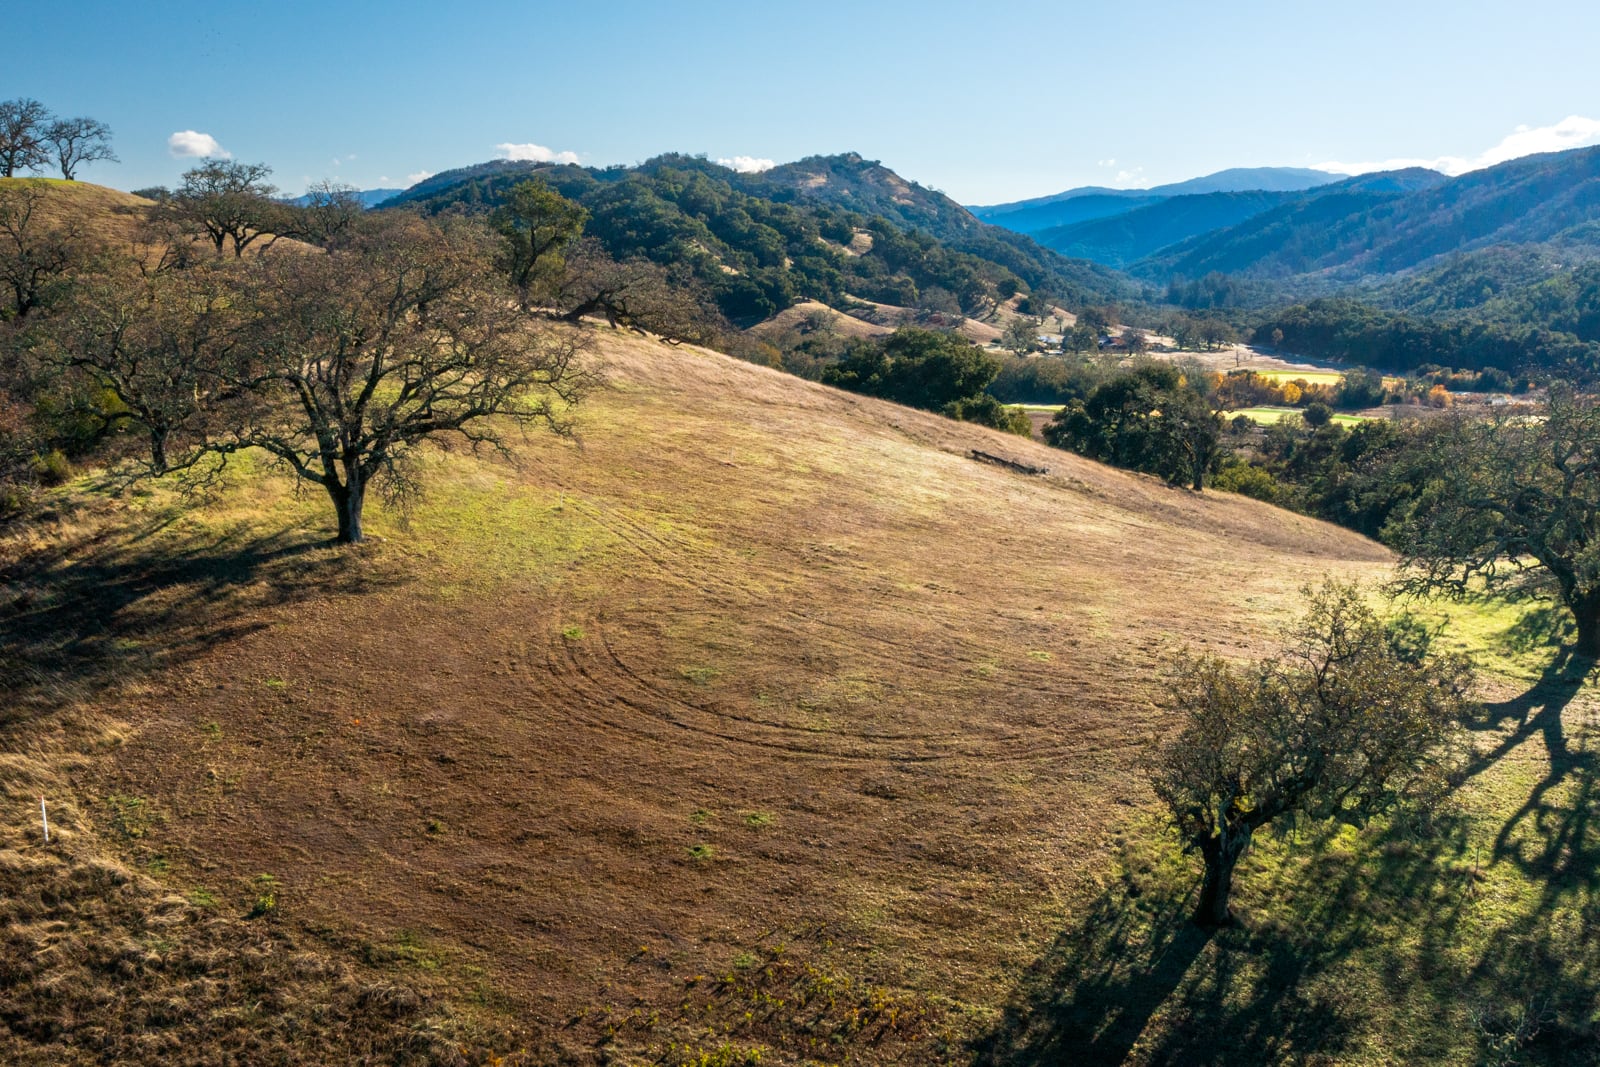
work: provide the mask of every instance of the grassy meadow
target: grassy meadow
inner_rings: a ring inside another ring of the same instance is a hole
[[[702,351],[606,333],[598,351],[610,384],[583,407],[575,441],[531,436],[509,461],[456,448],[422,454],[429,491],[403,516],[372,503],[371,543],[335,551],[327,502],[246,461],[204,499],[162,485],[118,494],[103,473],[82,473],[0,548],[7,720],[0,876],[11,1025],[0,1033],[0,1059],[14,1063],[348,1061],[482,1064],[1580,1062],[1596,1018],[1595,837],[1588,820],[1593,690],[1549,651],[1560,620],[1537,602],[1428,606],[1487,664],[1470,768],[1452,806],[1431,821],[1265,839],[1240,869],[1239,926],[1209,936],[1186,923],[1199,865],[1176,850],[1134,768],[1142,743],[1163,724],[1161,673],[1181,646],[1257,656],[1295,610],[1297,585],[1329,573],[1378,582],[1390,573],[1389,552],[1346,531],[1225,493],[1195,495],[996,432],[828,389]],[[968,459],[974,447],[1052,469],[1032,478]],[[38,841],[38,796],[48,798],[57,841]]]

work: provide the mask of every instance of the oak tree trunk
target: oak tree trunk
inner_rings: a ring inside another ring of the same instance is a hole
[[[163,431],[152,428],[149,432],[151,455],[151,464],[153,471],[158,475],[163,474],[168,470],[167,444],[167,434]]]
[[[1201,844],[1201,851],[1204,862],[1204,872],[1199,900],[1192,919],[1197,925],[1208,927],[1224,926],[1231,920],[1230,899],[1233,878],[1237,863],[1249,844],[1248,833],[1209,839]]]
[[[342,484],[335,482],[326,483],[328,491],[336,509],[338,518],[337,542],[344,544],[358,543],[363,540],[362,517],[366,487],[358,475]]]
[[[1577,654],[1590,659],[1600,659],[1600,589],[1589,593],[1576,595],[1569,598],[1569,605],[1573,613],[1577,628]]]

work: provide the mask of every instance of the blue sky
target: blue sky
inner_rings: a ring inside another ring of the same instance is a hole
[[[112,125],[122,162],[85,169],[84,178],[123,188],[169,183],[213,145],[240,160],[269,162],[287,192],[324,177],[368,188],[505,155],[561,155],[594,165],[637,162],[664,151],[704,152],[712,158],[780,161],[852,149],[970,204],[1012,200],[1085,184],[1144,187],[1234,166],[1291,165],[1366,169],[1396,161],[1433,163],[1457,171],[1528,151],[1600,142],[1600,78],[1594,74],[1600,4],[1576,2],[1192,3],[889,2],[731,3],[361,2],[82,2],[55,0],[9,18],[0,97],[35,96],[60,114],[95,116]]]

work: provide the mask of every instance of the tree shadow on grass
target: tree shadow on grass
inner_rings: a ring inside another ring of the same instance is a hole
[[[397,569],[354,549],[337,549],[292,527],[268,531],[242,525],[222,533],[180,533],[171,513],[133,523],[100,522],[91,533],[37,538],[31,546],[0,556],[0,739],[19,723],[39,724],[55,710],[92,697],[109,686],[177,664],[269,625],[263,612],[315,596],[362,593],[398,582]]]
[[[1234,1064],[1352,1058],[1376,1046],[1395,1058],[1496,1063],[1600,1063],[1600,829],[1596,765],[1572,709],[1592,664],[1565,654],[1554,659],[1536,684],[1514,699],[1485,706],[1472,728],[1506,734],[1469,762],[1473,776],[1500,764],[1526,742],[1542,740],[1551,758],[1527,797],[1491,802],[1492,848],[1473,805],[1453,803],[1427,820],[1398,820],[1354,839],[1331,832],[1291,844],[1262,842],[1247,863],[1235,909],[1243,924],[1208,934],[1188,922],[1198,870],[1175,859],[1153,831],[1123,854],[1124,875],[1062,933],[1019,983],[1000,1023],[974,1046],[980,1064]],[[1495,872],[1496,860],[1513,863],[1518,877]]]
[[[1562,647],[1529,690],[1509,700],[1486,705],[1478,730],[1506,732],[1492,746],[1475,757],[1469,770],[1474,777],[1512,760],[1538,768],[1541,755],[1549,760],[1525,797],[1496,829],[1491,852],[1493,860],[1512,864],[1530,889],[1505,918],[1472,967],[1471,984],[1494,993],[1485,999],[1478,1023],[1487,1037],[1529,1062],[1600,1063],[1600,879],[1600,824],[1595,810],[1600,801],[1600,766],[1590,745],[1592,705],[1577,701],[1595,663]],[[1544,751],[1519,752],[1525,744],[1541,742]],[[1518,767],[1511,765],[1505,777],[1514,782]]]
[[[1159,865],[1134,858],[1131,872],[1099,896],[1074,928],[1062,933],[1019,984],[1000,1024],[975,1045],[976,1062],[990,1066],[1060,1062],[1073,1064],[1227,1064],[1299,1061],[1314,1056],[1337,1058],[1363,1033],[1374,1006],[1348,990],[1341,976],[1376,971],[1402,985],[1410,973],[1435,973],[1445,968],[1468,900],[1464,875],[1449,859],[1465,848],[1465,821],[1447,817],[1421,835],[1414,826],[1396,824],[1353,848],[1336,834],[1272,848],[1236,902],[1240,925],[1207,932],[1189,922],[1199,872],[1171,859]],[[1396,922],[1420,934],[1394,950],[1406,960],[1388,968],[1373,963],[1374,948],[1395,942]],[[1453,993],[1441,986],[1441,1015]]]
[[[1600,872],[1600,853],[1594,840],[1593,810],[1597,795],[1596,761],[1584,730],[1571,737],[1567,716],[1595,663],[1563,647],[1552,659],[1538,681],[1517,698],[1485,705],[1480,720],[1471,725],[1479,731],[1511,729],[1493,747],[1474,756],[1468,767],[1468,777],[1480,776],[1539,734],[1549,761],[1543,776],[1533,787],[1525,801],[1501,825],[1494,840],[1493,858],[1512,861],[1526,874],[1543,882],[1552,901],[1575,877],[1587,893],[1594,891]]]

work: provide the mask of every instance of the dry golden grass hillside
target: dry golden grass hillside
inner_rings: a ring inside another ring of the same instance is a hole
[[[1228,494],[1191,495],[1016,438],[830,389],[710,353],[604,332],[597,351],[610,383],[583,407],[578,442],[531,437],[511,462],[454,451],[429,455],[430,494],[408,519],[373,514],[381,540],[344,553],[327,548],[327,506],[249,468],[204,505],[159,490],[111,499],[90,475],[52,498],[44,521],[4,545],[7,800],[0,848],[10,996],[0,1055],[7,1062],[216,1062],[253,1043],[275,1062],[442,1062],[506,1054],[505,1062],[756,1062],[927,1062],[965,1062],[964,1041],[993,1025],[1017,975],[1085,905],[1107,872],[1108,843],[1148,802],[1132,766],[1164,662],[1185,642],[1241,654],[1264,646],[1301,581],[1323,573],[1381,574],[1388,553],[1347,532]],[[1051,468],[1035,478],[973,460],[973,448]],[[59,842],[39,842],[38,795],[58,814]]]
[[[97,237],[113,245],[125,247],[137,238],[140,224],[154,202],[121,191],[91,183],[47,178],[0,178],[0,196],[11,190],[35,189],[47,193],[39,200],[38,221],[60,226],[74,224],[83,226],[86,235]]]

